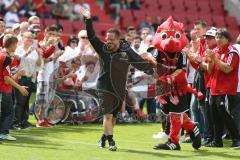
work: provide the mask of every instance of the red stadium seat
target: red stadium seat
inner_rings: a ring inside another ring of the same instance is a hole
[[[151,10],[149,9],[153,8],[160,8],[161,6],[157,0],[152,0],[150,1],[145,1],[143,5],[142,10],[145,9]]]
[[[213,3],[215,4],[210,3],[210,8],[213,14],[215,15],[224,16],[225,12],[224,13],[223,5],[219,3]]]
[[[134,23],[141,24],[143,21],[144,23],[147,15],[147,13],[143,11],[134,11],[133,14]]]
[[[95,31],[98,36],[105,36],[106,33],[108,29],[112,28],[116,28],[119,29],[118,25],[116,25],[105,23],[100,23],[96,22],[93,24],[94,28]]]
[[[73,24],[73,33],[76,34],[81,30],[84,29],[86,29],[84,22],[80,21],[73,21],[72,26]]]
[[[213,16],[212,19],[213,17],[213,22],[215,27],[222,27],[220,28],[226,27],[226,24],[223,16]]]
[[[174,13],[183,13],[187,11],[185,7],[184,8],[183,4],[177,4],[179,5],[175,5],[174,8]]]
[[[133,11],[133,15],[134,19],[136,19],[137,22],[137,19],[145,19],[145,18],[147,14],[145,11],[139,10],[141,11]]]
[[[126,28],[128,24],[129,23],[133,23],[133,15],[132,10],[121,10],[120,15],[120,24],[121,28],[127,29]]]
[[[230,16],[226,16],[225,19],[226,23],[228,28],[237,30],[238,29],[238,25],[236,17]]]
[[[200,10],[210,10],[210,8],[209,1],[205,1],[207,0],[203,1],[197,1],[197,5]]]
[[[45,27],[50,26],[57,23],[56,19],[44,19],[44,21]]]
[[[200,17],[199,15],[199,19],[204,21],[208,24],[206,25],[209,26],[209,27],[212,26],[214,26],[214,24],[212,16],[209,14],[208,15],[202,16]]]
[[[73,33],[73,30],[72,21],[68,20],[60,20],[59,23],[60,24],[63,26],[64,32],[64,33],[71,34]]]
[[[185,14],[174,14],[173,17],[175,20],[185,24],[187,23],[186,16]]]
[[[196,0],[192,0],[188,1],[190,0],[185,0],[184,2],[184,6],[188,9],[197,8],[197,1]]]
[[[192,24],[197,20],[199,20],[198,15],[199,14],[190,14],[192,15],[187,14],[186,16],[187,24]]]
[[[234,30],[228,29],[230,33],[232,40],[232,42],[235,42],[240,32],[238,31],[240,30]]]

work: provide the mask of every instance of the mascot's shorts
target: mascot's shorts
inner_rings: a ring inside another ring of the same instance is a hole
[[[114,117],[116,118],[118,113],[121,109],[123,102],[123,100],[122,100],[115,94],[111,92],[107,91],[98,91],[98,94],[99,104],[102,109],[104,115],[107,114],[113,114],[113,118]]]

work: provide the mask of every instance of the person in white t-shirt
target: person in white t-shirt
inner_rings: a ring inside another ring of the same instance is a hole
[[[67,47],[66,47],[64,52],[63,55],[62,54],[59,58],[59,61],[65,62],[70,61],[75,58],[79,56],[80,56],[80,52],[77,47],[79,39],[78,41],[78,38],[77,38],[73,36],[71,36],[68,41],[67,43]]]
[[[76,72],[77,76],[77,78],[79,85],[82,85],[82,89],[84,90],[89,89],[96,89],[96,83],[98,78],[99,72],[100,71],[99,64],[94,62],[88,61],[90,62],[88,62],[84,65],[81,66],[80,69]]]
[[[13,127],[16,129],[26,128],[30,126],[31,125],[28,121],[29,106],[29,102],[36,77],[37,67],[38,69],[41,65],[42,61],[42,57],[41,56],[32,45],[33,40],[33,36],[31,32],[24,32],[22,38],[22,45],[18,46],[15,52],[15,56],[20,60],[20,64],[18,68],[19,70],[23,70],[25,71],[25,75],[21,77],[18,81],[19,84],[27,87],[28,92],[29,92],[28,96],[23,96],[19,91],[15,90],[15,102],[16,100],[15,107],[15,119],[16,119],[15,123]]]
[[[5,14],[4,19],[6,24],[6,28],[11,28],[15,23],[19,23],[20,22],[17,12],[17,8],[15,6],[11,6],[8,12]]]

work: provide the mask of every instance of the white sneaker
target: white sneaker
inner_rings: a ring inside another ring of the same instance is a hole
[[[169,134],[168,136],[165,132],[160,132],[157,134],[153,134],[152,138],[157,139],[168,139],[169,138]]]
[[[184,135],[180,137],[180,142],[184,142],[185,140],[185,135]]]

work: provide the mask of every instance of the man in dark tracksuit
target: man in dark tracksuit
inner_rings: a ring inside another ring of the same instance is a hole
[[[131,49],[129,44],[125,41],[120,39],[120,32],[116,29],[109,29],[106,34],[106,43],[103,43],[95,34],[92,25],[91,17],[90,12],[81,7],[81,12],[85,19],[88,38],[91,44],[99,56],[100,62],[100,72],[97,84],[98,93],[100,106],[102,107],[104,115],[103,122],[104,132],[99,142],[99,147],[105,147],[105,141],[108,140],[109,144],[109,150],[115,151],[117,148],[113,139],[113,129],[115,122],[117,113],[120,111],[123,102],[125,98],[126,90],[126,86],[127,76],[130,64],[138,69],[143,71],[148,74],[153,74],[153,65],[149,63],[143,59],[136,53]]]

